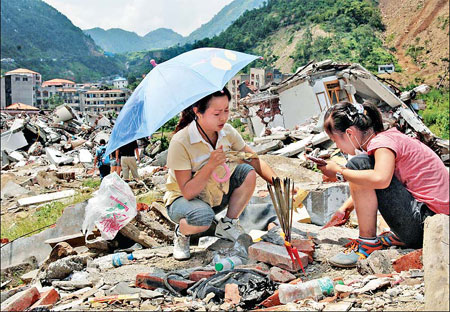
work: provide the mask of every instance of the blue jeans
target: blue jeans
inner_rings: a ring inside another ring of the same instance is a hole
[[[208,204],[200,199],[196,198],[191,200],[188,200],[183,197],[177,198],[171,205],[167,207],[169,217],[177,224],[184,217],[189,225],[198,226],[210,226],[213,220],[215,215],[225,209],[228,204],[232,194],[235,189],[241,186],[250,171],[255,169],[248,164],[238,164],[230,178],[229,190],[228,194],[224,194],[220,206],[212,207]]]
[[[424,203],[417,201],[399,180],[394,175],[389,186],[384,189],[375,189],[378,201],[378,209],[393,233],[395,233],[402,241],[411,247],[420,248],[423,242],[424,221],[426,217],[436,214]],[[373,156],[365,155],[358,155],[349,160],[346,167],[353,170],[369,170],[374,168],[375,160]]]

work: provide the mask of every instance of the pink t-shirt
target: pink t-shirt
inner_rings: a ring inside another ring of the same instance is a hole
[[[368,144],[367,149],[369,155],[373,155],[376,149],[381,148],[389,148],[396,154],[395,163],[395,175],[412,195],[417,200],[426,204],[433,212],[449,215],[449,172],[439,157],[427,146],[416,139],[407,136],[398,131],[395,127],[376,135]]]

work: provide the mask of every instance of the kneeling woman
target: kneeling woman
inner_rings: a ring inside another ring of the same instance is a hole
[[[449,215],[449,173],[440,159],[431,149],[416,139],[410,138],[394,128],[384,131],[381,114],[376,106],[368,103],[363,105],[344,102],[333,106],[327,111],[324,121],[324,129],[329,136],[345,154],[356,155],[349,160],[345,168],[331,161],[319,168],[325,175],[348,181],[350,189],[351,197],[340,209],[339,214],[348,213],[355,207],[359,226],[360,238],[351,242],[347,250],[332,257],[329,262],[335,266],[346,267],[355,266],[358,260],[369,256],[372,251],[395,245],[420,248],[423,238],[423,223],[426,217],[439,213]],[[378,209],[391,230],[376,236],[376,226],[377,211]]]
[[[169,173],[167,184],[167,191],[164,198],[168,213],[171,219],[178,224],[175,229],[173,254],[175,259],[181,260],[190,258],[189,243],[189,236],[206,231],[211,225],[216,214],[228,207],[225,217],[218,222],[215,234],[219,237],[235,241],[240,234],[244,233],[238,222],[238,218],[248,203],[254,191],[256,183],[256,172],[269,183],[276,173],[262,160],[254,159],[250,162],[237,165],[232,172],[229,180],[219,183],[213,177],[214,172],[219,178],[225,174],[223,165],[226,161],[226,151],[241,151],[253,153],[236,130],[228,124],[230,92],[225,88],[200,100],[182,112],[181,117],[169,146],[167,162]]]

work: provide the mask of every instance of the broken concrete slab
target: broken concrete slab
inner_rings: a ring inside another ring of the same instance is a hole
[[[425,287],[425,310],[430,311],[444,310],[449,311],[449,223],[449,216],[442,214],[438,214],[431,217],[426,218],[424,228],[423,259]]]
[[[86,149],[81,149],[79,152],[79,158],[81,163],[92,163],[93,159],[92,154]]]
[[[76,118],[76,116],[70,106],[66,105],[61,105],[57,107],[56,107],[54,111],[53,112],[53,121],[54,123],[58,123],[68,121],[74,118]]]
[[[18,202],[20,206],[24,206],[34,204],[47,202],[72,196],[74,196],[76,192],[73,190],[66,190],[64,191],[51,193],[39,195],[36,196],[19,199]]]
[[[291,156],[298,154],[306,149],[306,147],[311,145],[314,146],[322,143],[330,139],[329,138],[328,135],[324,132],[322,132],[318,134],[313,134],[307,137],[307,138],[297,142],[290,144],[283,148],[273,152],[270,154],[284,156],[288,157]]]
[[[64,155],[59,151],[52,148],[47,147],[46,149],[45,147],[46,156],[49,160],[52,163],[56,165],[70,164],[72,163],[74,159],[71,157],[66,156]]]
[[[1,150],[12,151],[19,149],[28,145],[28,143],[23,133],[20,129],[18,129],[6,131],[1,134],[1,141],[0,148]]]
[[[1,189],[1,198],[7,198],[16,197],[16,198],[22,195],[28,194],[29,192],[28,190],[17,184],[12,181],[8,181],[6,185]]]
[[[252,150],[259,155],[265,154],[271,151],[277,150],[282,148],[284,146],[282,141],[280,140],[274,140],[268,142],[251,146]]]

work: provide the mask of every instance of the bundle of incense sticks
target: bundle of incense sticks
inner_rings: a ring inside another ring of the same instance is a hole
[[[273,185],[267,183],[267,185],[275,210],[280,223],[281,228],[285,235],[285,240],[289,242],[291,241],[291,234],[293,214],[293,199],[292,192],[294,188],[294,182],[289,178],[284,178],[283,181],[277,177],[272,179]]]

